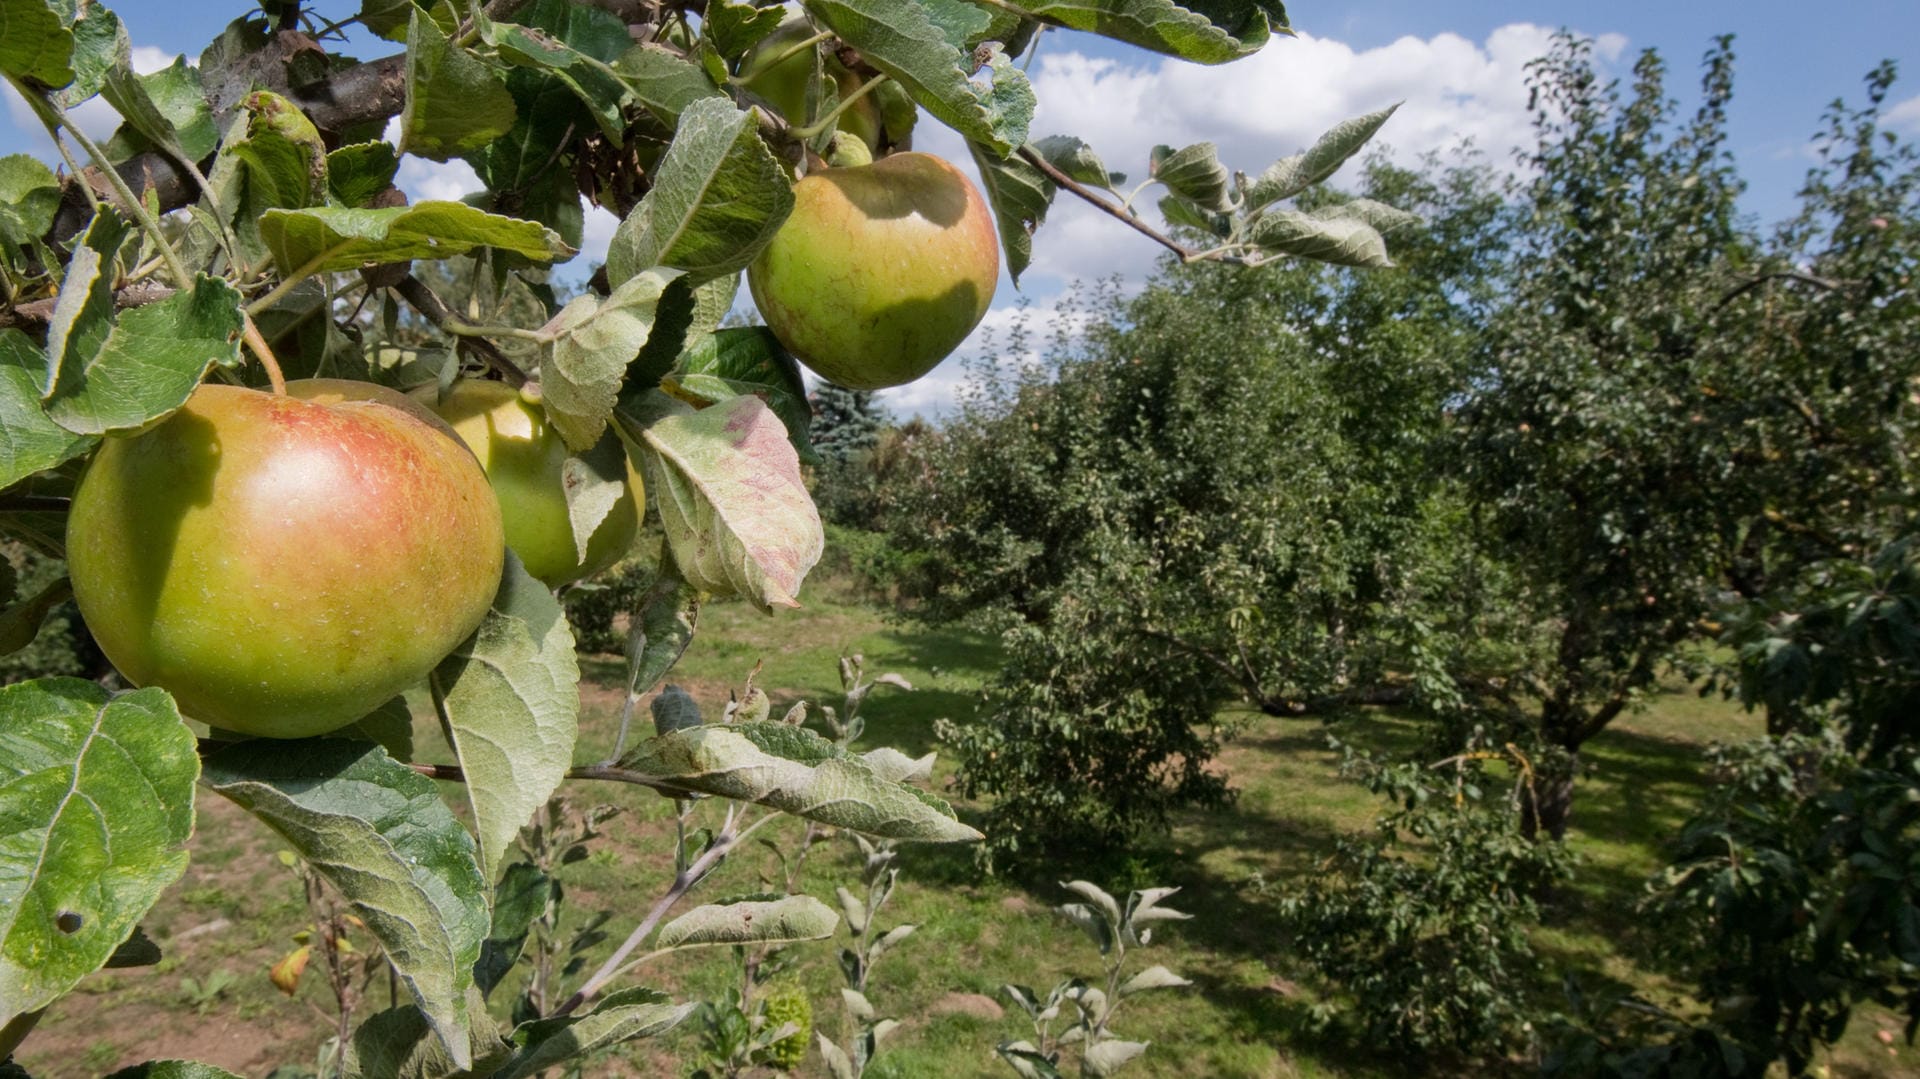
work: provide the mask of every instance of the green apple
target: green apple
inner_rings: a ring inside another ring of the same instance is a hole
[[[289,383],[285,396],[220,384],[201,385],[178,412],[139,434],[105,441],[74,492],[67,529],[69,572],[79,610],[103,651],[128,681],[170,691],[185,714],[219,728],[253,735],[290,738],[322,734],[352,723],[421,679],[481,623],[498,589],[505,549],[499,510],[478,463],[446,425],[404,395],[368,383],[308,379]]]
[[[621,559],[633,545],[644,510],[644,486],[639,474],[627,466],[627,489],[590,537],[584,561],[579,555],[569,515],[562,470],[569,452],[560,435],[549,425],[540,404],[503,383],[478,380],[460,380],[435,402],[429,386],[420,395],[448,422],[478,458],[499,501],[507,543],[532,575],[553,588],[602,571]]]
[[[747,53],[741,63],[739,76],[743,87],[777,109],[788,124],[806,124],[806,91],[813,65],[812,49],[792,50],[816,32],[805,18],[797,17],[786,22]],[[883,124],[879,103],[870,94],[861,98],[837,119],[837,130],[857,136],[870,150],[879,148]],[[860,77],[835,58],[829,57],[824,63],[824,74],[832,79],[839,99],[844,100],[863,85]]]
[[[769,328],[787,349],[822,377],[850,389],[877,389],[909,383],[931,370],[966,338],[989,309],[998,279],[999,253],[993,220],[978,190],[959,170],[943,159],[923,153],[899,153],[859,167],[812,171],[793,187],[793,212],[747,271],[752,295]]]

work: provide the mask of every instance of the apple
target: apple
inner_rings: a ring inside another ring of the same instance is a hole
[[[813,51],[805,48],[793,53],[794,47],[817,32],[803,16],[788,20],[748,52],[741,62],[739,77],[743,87],[777,109],[787,123],[799,125],[807,123],[806,88],[813,69]],[[857,136],[871,151],[880,145],[883,122],[878,102],[869,93],[838,117],[837,130]],[[823,74],[833,80],[838,98],[845,100],[863,84],[860,77],[835,58],[829,57],[823,64]]]
[[[965,339],[988,310],[998,281],[999,255],[994,223],[980,192],[955,166],[926,153],[899,153],[864,166],[815,170],[794,185],[794,210],[747,271],[752,295],[769,328],[785,347],[819,375],[846,388],[872,390],[904,384],[925,375]]]
[[[470,379],[458,381],[435,402],[431,386],[419,392],[422,399],[448,422],[479,460],[499,501],[507,543],[532,576],[555,588],[602,571],[621,559],[634,544],[644,507],[644,482],[628,463],[627,488],[589,539],[585,560],[580,557],[571,525],[562,472],[569,451],[536,400],[502,383]]]
[[[445,424],[403,394],[367,383],[319,379],[291,382],[284,396],[227,385],[202,384],[181,409],[148,430],[105,441],[74,492],[67,529],[69,571],[76,603],[104,653],[132,684],[166,689],[186,714],[218,728],[259,736],[291,738],[322,734],[352,723],[421,679],[480,625],[498,590],[505,548],[498,506],[474,457]]]

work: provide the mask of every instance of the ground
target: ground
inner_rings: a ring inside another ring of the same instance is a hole
[[[1122,857],[1095,858],[1112,890],[1163,884],[1183,889],[1167,903],[1196,917],[1166,926],[1137,962],[1163,964],[1196,984],[1132,1000],[1114,1025],[1125,1037],[1154,1043],[1127,1076],[1293,1077],[1404,1074],[1390,1047],[1368,1054],[1305,1029],[1312,979],[1291,964],[1269,891],[1321,862],[1338,831],[1365,828],[1379,807],[1361,788],[1341,780],[1317,723],[1245,715],[1218,760],[1239,793],[1230,809],[1183,816],[1169,836]],[[147,1059],[188,1056],[254,1078],[285,1064],[309,1069],[334,1025],[333,999],[316,963],[290,1000],[266,976],[308,921],[298,876],[280,861],[276,837],[220,798],[204,797],[190,869],[144,922],[166,957],[157,967],[96,973],[53,1007],[19,1057],[35,1079],[82,1079]],[[1021,884],[982,876],[964,847],[904,847],[899,888],[878,923],[921,927],[877,965],[868,995],[880,1013],[903,1020],[869,1076],[1009,1077],[993,1046],[1031,1033],[1000,989],[1009,982],[1045,989],[1064,977],[1098,972],[1098,953],[1052,909],[1067,897],[1049,880]],[[1575,966],[1656,996],[1669,988],[1640,962],[1634,908],[1644,881],[1699,789],[1698,752],[1706,743],[1755,733],[1755,719],[1678,686],[1591,743],[1571,838],[1583,861],[1578,885],[1537,938],[1552,967]],[[766,619],[742,604],[706,610],[695,646],[671,679],[691,692],[711,719],[757,661],[777,717],[793,700],[839,705],[838,656],[862,653],[868,674],[899,672],[915,690],[876,689],[865,708],[865,746],[891,745],[915,756],[934,749],[933,720],[971,716],[975,690],[994,668],[994,642],[973,634],[920,629],[829,594],[805,597],[807,608]],[[587,950],[594,963],[620,940],[670,879],[671,804],[639,788],[574,784],[564,791],[577,808],[603,802],[622,807],[588,857],[563,867],[571,926],[606,910],[608,939]],[[1857,1015],[1847,1042],[1826,1064],[1834,1076],[1920,1075],[1920,1053],[1877,1038],[1900,1024],[1879,1008]],[[642,967],[630,979],[685,997],[713,996],[740,977],[728,950],[674,956]],[[597,1077],[686,1075],[698,1041],[686,1028],[593,1064],[583,1074]],[[835,952],[841,942],[799,948],[787,974],[809,989],[820,1029],[845,1043]],[[616,657],[587,657],[582,761],[610,747],[620,700]],[[782,873],[775,855],[753,845],[695,890],[694,900],[760,890]],[[857,886],[856,851],[847,839],[817,847],[805,866],[805,889],[837,909],[835,886]],[[1412,724],[1383,712],[1348,723],[1341,737],[1366,745],[1412,744]],[[492,998],[498,1013],[524,982],[524,964]],[[385,979],[375,979],[366,1010],[387,1006]],[[790,847],[803,826],[784,820],[774,838]],[[798,1074],[825,1075],[816,1051]],[[421,746],[438,736],[421,724]]]

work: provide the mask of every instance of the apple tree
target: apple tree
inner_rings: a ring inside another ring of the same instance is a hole
[[[119,674],[99,682],[46,677],[0,689],[0,1060],[10,1056],[46,1008],[101,966],[152,961],[140,918],[184,869],[201,800],[224,797],[273,829],[363,920],[410,1000],[341,1033],[334,1066],[343,1075],[524,1075],[679,1024],[694,1006],[625,979],[635,949],[823,938],[837,916],[806,896],[676,907],[731,851],[779,813],[890,841],[976,841],[947,805],[907,784],[896,754],[863,755],[766,713],[764,693],[708,724],[689,698],[661,696],[650,733],[631,721],[692,638],[703,604],[737,598],[770,613],[793,605],[824,540],[801,476],[809,418],[797,355],[850,384],[878,387],[917,375],[955,346],[987,307],[1001,263],[1017,278],[1053,197],[1067,189],[1192,260],[1386,262],[1377,205],[1290,206],[1368,138],[1386,114],[1358,120],[1253,177],[1227,169],[1210,143],[1157,150],[1148,166],[1166,218],[1207,239],[1186,247],[1134,213],[1092,148],[1071,137],[1029,138],[1035,93],[1015,62],[1047,28],[1086,30],[1189,61],[1218,65],[1254,53],[1287,27],[1279,3],[820,0],[792,8],[716,0],[651,4],[368,0],[339,20],[287,0],[240,12],[195,61],[136,75],[122,21],[93,0],[0,0],[0,73],[47,130],[64,168],[19,155],[0,158],[0,534],[68,563],[69,579],[14,598],[3,617],[7,647],[24,645],[67,586]],[[513,839],[562,784],[598,781],[653,788],[683,810],[675,873],[617,949],[549,1009],[502,1028],[486,998],[519,954],[547,883],[537,864],[507,861]],[[611,746],[581,746],[574,637],[551,589],[604,562],[594,544],[646,512],[659,522],[654,584],[631,614],[624,712]],[[546,271],[581,246],[584,199],[621,219],[589,293],[564,299]],[[485,189],[464,200],[411,202],[393,183],[404,155],[470,164]],[[918,122],[943,123],[965,139],[985,187],[910,147]],[[749,270],[774,329],[721,329]],[[94,138],[72,112],[97,96],[121,118],[111,139]],[[432,711],[445,746],[413,746],[411,708]],[[218,1070],[170,1062],[139,1074],[214,1075]],[[763,75],[797,64],[797,96]]]

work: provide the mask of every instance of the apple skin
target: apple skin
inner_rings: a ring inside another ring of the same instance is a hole
[[[286,396],[219,384],[202,385],[176,413],[136,436],[106,439],[74,493],[67,528],[68,567],[78,609],[106,655],[133,685],[166,688],[185,714],[215,727],[256,736],[294,738],[322,734],[352,723],[417,682],[478,627],[498,591],[505,549],[499,510],[481,469],[450,429],[403,394],[367,383],[307,379],[288,384]]]
[[[806,87],[812,71],[812,56],[804,49],[775,64],[770,62],[816,33],[804,17],[788,20],[746,54],[740,65],[741,86],[776,108],[789,124],[806,124]],[[873,151],[879,148],[883,124],[879,105],[870,94],[858,100],[837,119],[837,130],[855,135]],[[862,85],[860,77],[831,56],[824,62],[823,73],[833,80],[838,97],[843,101]]]
[[[559,434],[549,425],[541,407],[504,383],[470,379],[458,381],[435,402],[431,386],[420,391],[420,398],[444,419],[478,458],[499,501],[507,543],[531,574],[553,589],[599,572],[619,561],[631,548],[639,529],[644,498],[644,482],[628,463],[627,488],[590,538],[585,561],[579,558],[566,502],[562,472],[569,451]]]
[[[978,190],[960,171],[943,159],[924,153],[899,153],[859,167],[812,171],[793,187],[793,212],[747,271],[751,293],[769,328],[788,350],[823,378],[850,389],[872,390],[905,384],[925,375],[965,339],[988,310],[999,278],[999,250],[993,219]]]

